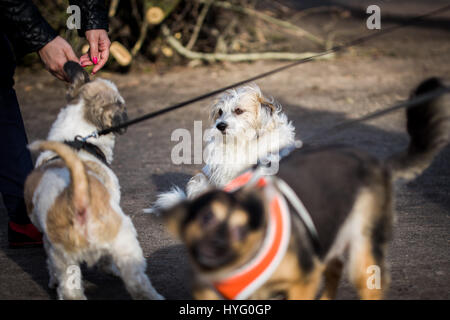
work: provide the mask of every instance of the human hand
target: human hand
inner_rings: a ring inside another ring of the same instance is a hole
[[[78,63],[78,58],[75,54],[70,44],[60,36],[57,36],[38,51],[38,53],[47,70],[56,77],[60,80],[70,82],[66,75],[63,69],[65,63],[70,60]]]
[[[85,32],[86,38],[89,44],[89,52],[86,54],[80,57],[80,63],[83,67],[91,65],[95,65],[92,70],[92,74],[94,74],[100,70],[104,66],[108,59],[109,55],[109,51],[111,43],[106,30],[102,29],[93,29]]]

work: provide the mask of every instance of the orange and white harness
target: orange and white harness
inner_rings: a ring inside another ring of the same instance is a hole
[[[256,172],[252,171],[247,171],[229,183],[223,190],[231,192],[248,184],[255,185],[262,188],[268,200],[270,210],[268,220],[266,234],[265,238],[259,251],[254,258],[237,270],[233,271],[225,278],[213,283],[216,290],[226,299],[247,299],[257,290],[270,278],[281,262],[284,257],[288,247],[291,233],[291,218],[288,205],[285,198],[281,192],[286,196],[297,211],[302,210],[301,216],[308,228],[312,228],[312,233],[316,236],[315,228],[309,215],[301,202],[301,209],[298,205],[300,201],[287,184],[279,178],[272,176],[258,176]],[[296,199],[291,199],[292,193]],[[306,218],[302,217],[306,212]]]

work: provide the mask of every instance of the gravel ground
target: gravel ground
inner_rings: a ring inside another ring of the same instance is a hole
[[[428,19],[420,26],[403,29],[341,54],[333,60],[308,63],[259,81],[262,90],[282,103],[285,111],[296,127],[298,139],[346,119],[355,118],[406,98],[412,88],[425,78],[431,76],[448,76],[450,72],[450,13]],[[171,149],[177,143],[170,140],[172,131],[178,128],[185,128],[193,132],[194,120],[203,120],[203,128],[208,127],[208,100],[130,128],[126,134],[118,138],[113,169],[121,181],[123,210],[133,218],[148,264],[148,273],[157,290],[169,299],[189,299],[189,268],[183,247],[167,233],[159,221],[142,213],[142,209],[149,206],[158,192],[166,190],[172,185],[182,185],[201,167],[197,165],[174,165],[169,161]],[[392,278],[388,299],[450,299],[450,293],[450,196],[450,148],[446,148],[423,175],[410,184],[397,186],[396,206],[397,210],[397,222],[388,257]],[[282,65],[276,62],[259,62],[248,64],[224,64],[192,68],[175,67],[167,71],[156,70],[147,73],[115,74],[104,72],[98,74],[115,82],[127,102],[130,118],[154,110]],[[55,292],[47,288],[48,276],[45,264],[45,252],[41,249],[10,250],[7,246],[7,217],[4,207],[0,204],[0,293],[0,299],[55,299]],[[64,105],[65,87],[46,73],[19,69],[16,75],[16,88],[30,141],[45,137],[60,108]],[[408,140],[404,128],[404,115],[399,112],[371,122],[358,125],[342,133],[322,139],[320,143],[340,142],[360,147],[382,158],[404,147]],[[84,268],[83,272],[87,296],[91,299],[129,299],[121,280]],[[381,3],[382,14],[386,14],[386,25],[401,21],[404,17],[423,13],[449,1],[386,1]],[[336,22],[335,28],[341,31],[340,39],[350,39],[366,32],[364,19],[356,14],[368,1],[346,1],[352,16]],[[338,299],[353,299],[358,298],[350,285],[343,279],[338,295]],[[320,27],[328,18],[319,14],[308,18],[307,25]],[[297,2],[286,1],[293,9]],[[331,4],[338,3],[333,1],[321,2]]]

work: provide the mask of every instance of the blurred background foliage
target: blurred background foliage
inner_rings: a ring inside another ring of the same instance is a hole
[[[311,30],[311,26],[307,20],[308,16],[324,13],[331,16],[330,20],[346,18],[350,15],[346,10],[336,7],[312,7],[301,10],[294,10],[289,1],[252,0],[108,0],[110,27],[109,34],[112,42],[111,57],[107,67],[111,70],[129,71],[131,67],[137,68],[153,63],[163,65],[184,64],[195,65],[220,61],[249,61],[262,59],[293,60],[299,59],[332,46],[333,34],[322,27]],[[69,41],[78,55],[88,51],[86,39],[78,37],[77,31],[66,28],[68,0],[34,0],[44,17],[63,37]],[[37,55],[29,55],[20,62],[26,65],[34,65],[38,60]]]

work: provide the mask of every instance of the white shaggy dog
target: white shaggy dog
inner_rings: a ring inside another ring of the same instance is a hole
[[[85,299],[81,278],[80,263],[85,262],[90,266],[98,262],[104,269],[121,277],[127,289],[133,298],[143,298],[158,299],[162,298],[155,290],[145,273],[146,265],[142,250],[137,239],[137,234],[130,218],[124,214],[120,206],[120,188],[117,177],[109,167],[112,160],[115,137],[112,133],[83,144],[76,140],[76,136],[86,136],[94,131],[122,123],[127,119],[124,101],[114,84],[106,80],[98,79],[90,82],[87,74],[77,63],[69,62],[63,67],[73,82],[69,90],[69,104],[59,114],[49,133],[47,141],[37,141],[30,145],[30,149],[45,151],[38,156],[35,170],[28,176],[25,186],[25,199],[29,216],[34,225],[44,234],[44,245],[48,257],[47,261],[50,277],[49,287],[57,287],[58,299]]]
[[[259,159],[273,160],[278,154],[279,150],[286,146],[293,145],[295,141],[295,128],[282,111],[282,107],[272,99],[266,98],[256,84],[251,84],[226,91],[213,103],[211,115],[213,122],[212,126],[207,133],[209,139],[205,147],[204,153],[206,165],[200,173],[191,178],[187,185],[186,190],[188,198],[192,198],[204,192],[210,187],[223,187],[245,169],[257,163]],[[155,213],[162,209],[171,207],[186,196],[180,188],[176,187],[170,191],[159,195],[152,208],[144,211]]]

